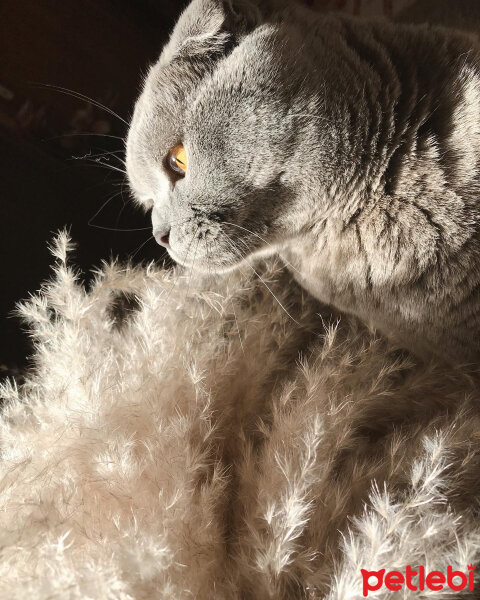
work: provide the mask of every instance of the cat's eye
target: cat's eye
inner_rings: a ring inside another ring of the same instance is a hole
[[[167,156],[167,165],[175,174],[184,177],[187,167],[187,158],[185,149],[182,144],[178,144],[172,148],[169,152]]]

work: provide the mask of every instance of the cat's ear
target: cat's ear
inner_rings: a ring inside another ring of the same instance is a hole
[[[223,54],[229,46],[236,43],[242,36],[250,31],[257,25],[261,18],[260,12],[253,0],[193,0],[180,17],[167,45],[162,53],[162,57],[167,63],[176,58],[190,58]]]

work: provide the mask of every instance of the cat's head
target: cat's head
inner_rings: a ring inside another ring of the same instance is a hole
[[[301,90],[305,78],[296,62],[295,51],[301,43],[284,23],[264,24],[256,5],[245,0],[194,0],[182,15],[158,61],[150,70],[142,93],[137,102],[127,141],[127,169],[131,187],[137,200],[152,211],[153,232],[158,242],[166,246],[171,256],[179,263],[206,271],[226,271],[254,252],[271,251],[302,226],[298,202],[300,177],[308,179],[308,160],[297,147],[302,125],[298,113],[306,109]]]

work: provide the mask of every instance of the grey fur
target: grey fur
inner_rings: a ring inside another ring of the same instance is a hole
[[[435,1],[434,22],[468,23],[470,33],[423,24],[394,23],[315,14],[306,8],[273,3],[251,4],[246,1],[194,0],[180,19],[157,64],[151,69],[134,113],[127,144],[127,168],[135,197],[152,211],[153,230],[170,229],[170,253],[178,262],[204,271],[221,272],[248,263],[257,254],[277,252],[288,263],[303,286],[323,302],[358,317],[422,356],[439,355],[451,361],[475,361],[480,353],[480,234],[479,215],[480,103],[479,48],[471,31],[477,27],[461,10],[471,7],[472,1]],[[168,150],[179,141],[186,146],[189,163],[185,178],[176,182],[168,177],[164,161]],[[402,19],[421,22],[429,3],[418,2]]]

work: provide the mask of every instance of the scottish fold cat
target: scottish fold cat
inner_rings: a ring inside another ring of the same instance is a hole
[[[480,55],[475,34],[480,18],[478,3],[473,0],[418,2],[395,23],[319,14],[287,1],[193,0],[180,18],[157,63],[150,70],[136,105],[127,140],[127,168],[131,188],[138,202],[151,209],[154,235],[176,261],[195,270],[221,273],[252,261],[257,255],[279,253],[300,283],[314,296],[344,312],[353,314],[424,358],[433,354],[454,362],[475,362],[480,355],[480,74]],[[435,25],[420,23],[427,18]]]

